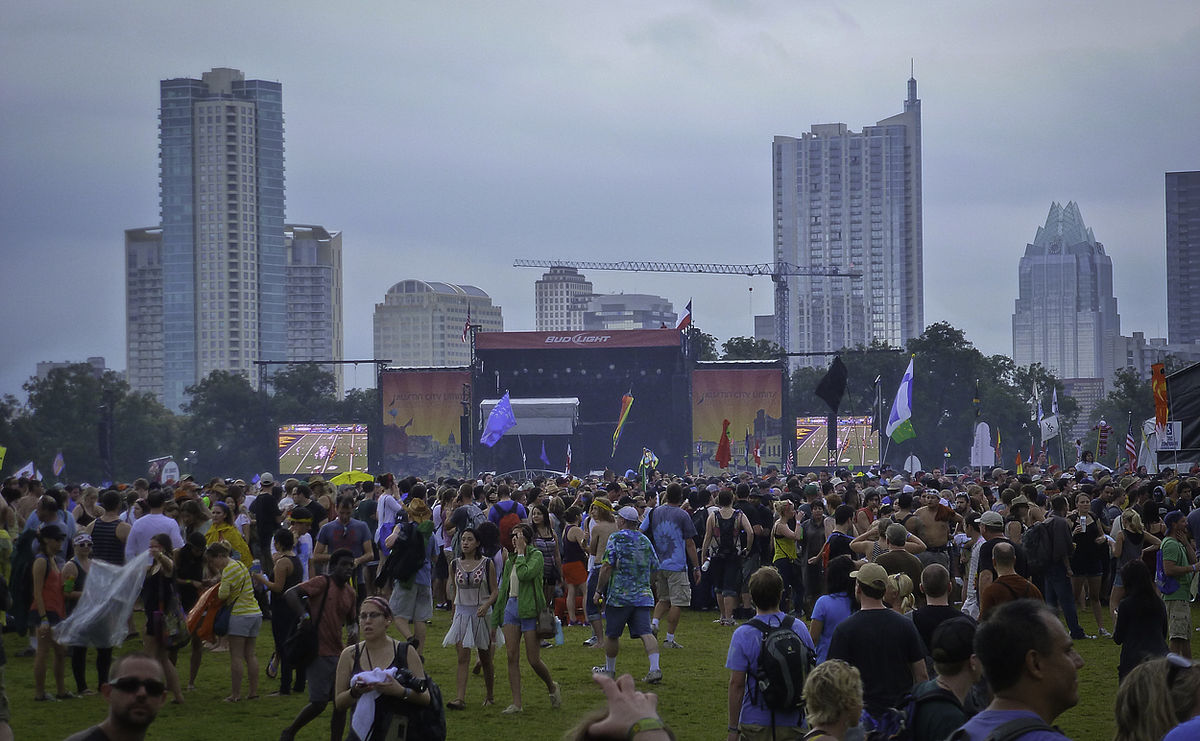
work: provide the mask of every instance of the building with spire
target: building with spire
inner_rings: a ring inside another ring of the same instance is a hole
[[[1113,349],[1120,336],[1120,318],[1113,292],[1112,261],[1085,223],[1075,201],[1064,206],[1052,203],[1044,226],[1040,227],[1019,263],[1019,293],[1012,318],[1013,359],[1019,367],[1038,362],[1060,379],[1101,379],[1108,385],[1114,370]]]
[[[815,268],[835,268],[864,274],[861,279],[818,276],[788,276],[786,292],[776,288],[775,342],[793,352],[830,352],[879,340],[898,348],[924,331],[923,294],[921,107],[915,78],[909,78],[903,111],[854,133],[843,123],[817,124],[800,137],[776,136],[773,143],[774,261]],[[824,365],[828,359],[815,357],[800,363]]]

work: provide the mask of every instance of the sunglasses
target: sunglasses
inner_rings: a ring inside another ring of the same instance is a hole
[[[122,677],[110,682],[111,687],[123,693],[132,694],[136,693],[139,689],[144,688],[148,696],[160,697],[166,692],[166,686],[164,682],[156,679],[142,679],[134,677]]]

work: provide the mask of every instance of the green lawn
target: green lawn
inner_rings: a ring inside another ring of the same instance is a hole
[[[472,675],[468,688],[468,710],[447,712],[450,739],[484,738],[490,741],[554,739],[570,728],[581,714],[603,704],[603,695],[590,679],[590,666],[603,662],[602,652],[579,645],[588,634],[584,628],[569,628],[565,645],[542,651],[547,664],[564,691],[564,709],[553,712],[541,685],[526,665],[522,665],[525,713],[512,717],[499,714],[510,700],[505,668],[498,668],[495,707],[480,708],[484,695],[482,680]],[[726,672],[723,667],[730,629],[711,624],[712,614],[686,612],[677,637],[686,649],[666,652],[661,660],[665,681],[654,690],[660,695],[660,710],[682,740],[723,738],[726,724]],[[220,741],[274,739],[304,703],[303,697],[269,698],[264,696],[278,685],[263,677],[263,699],[231,705],[222,702],[229,689],[228,654],[208,654],[202,667],[197,690],[187,695],[183,706],[166,705],[148,736],[153,739]],[[11,634],[4,637],[9,658],[6,681],[16,739],[57,740],[103,719],[106,711],[102,698],[91,697],[60,703],[33,703],[32,659],[14,657],[25,641]],[[1077,643],[1086,663],[1080,674],[1080,705],[1060,717],[1059,726],[1073,739],[1106,739],[1112,736],[1118,648],[1108,640],[1090,640]],[[429,673],[439,682],[448,701],[454,697],[454,650],[439,645],[449,622],[449,613],[438,612],[430,629],[430,645],[425,652]],[[640,642],[625,639],[618,660],[618,672],[643,677],[649,666]],[[301,732],[299,739],[318,741],[328,738],[328,713]],[[263,668],[271,651],[269,625],[258,645]],[[1085,629],[1094,630],[1089,614],[1081,616]],[[67,662],[67,689],[75,689]],[[138,641],[129,641],[126,650],[138,648]],[[90,681],[95,682],[94,668],[89,670]]]

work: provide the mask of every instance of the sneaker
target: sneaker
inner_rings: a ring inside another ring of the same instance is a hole
[[[1110,637],[1113,635],[1106,629],[1102,627],[1099,630],[1099,635],[1103,637]]]
[[[602,666],[592,666],[592,674],[599,674],[607,677],[611,679],[616,679],[615,670],[610,670]]]
[[[597,639],[594,635],[583,641],[582,644],[586,647],[595,647],[598,643]]]
[[[557,709],[561,707],[562,703],[562,696],[561,689],[558,683],[554,681],[553,685],[553,689],[549,692],[550,704],[552,708]]]
[[[683,649],[683,646],[676,641],[672,639],[665,639],[661,645],[665,648]]]
[[[658,684],[662,681],[663,675],[661,670],[650,670],[643,679],[644,682],[650,684]]]
[[[502,711],[502,714],[517,714],[522,712],[522,707],[511,704]]]

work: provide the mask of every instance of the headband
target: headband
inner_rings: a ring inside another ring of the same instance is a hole
[[[614,512],[612,505],[607,501],[603,499],[596,499],[591,503],[595,506],[607,511],[611,513]]]

